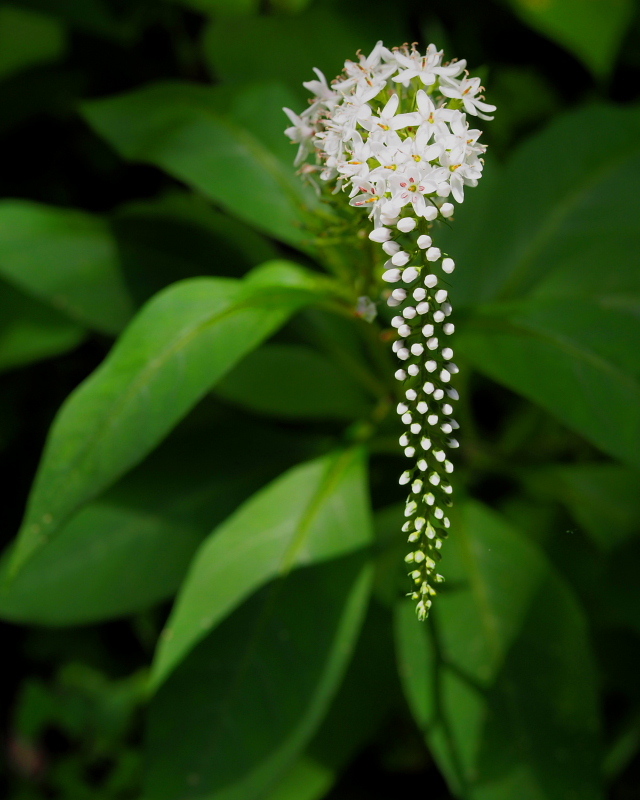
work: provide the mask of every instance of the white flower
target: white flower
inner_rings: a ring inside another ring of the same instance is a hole
[[[458,81],[457,80],[444,77],[440,86],[440,91],[444,96],[462,100],[465,109],[469,114],[476,115],[483,119],[492,120],[494,117],[486,116],[486,112],[492,112],[496,110],[495,106],[485,103],[476,96],[483,88],[480,83],[480,77],[470,78],[466,77]]]
[[[285,130],[285,134],[295,143],[299,143],[300,145],[298,152],[294,161],[294,165],[297,166],[303,161],[309,152],[313,150],[313,138],[316,132],[314,127],[309,124],[308,120],[296,114],[290,108],[283,108],[283,110],[293,124]]]
[[[409,54],[405,54],[398,52],[394,55],[399,66],[404,68],[397,75],[392,78],[395,81],[407,86],[413,78],[418,77],[423,84],[429,86],[433,85],[436,81],[438,76],[436,69],[439,65],[443,54],[442,51],[437,51],[435,45],[430,44],[427,49],[425,56],[421,56],[419,52],[413,51]]]

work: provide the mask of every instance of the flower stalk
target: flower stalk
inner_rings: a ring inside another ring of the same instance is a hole
[[[482,174],[485,146],[478,141],[482,131],[470,127],[467,115],[488,119],[495,107],[485,103],[479,79],[468,76],[465,61],[443,62],[443,53],[431,43],[423,55],[413,45],[389,50],[379,41],[370,55],[346,62],[343,73],[330,84],[316,68],[316,79],[303,84],[314,95],[308,108],[299,115],[284,108],[292,124],[285,132],[299,146],[295,164],[335,208],[365,210],[373,226],[367,237],[384,252],[380,274],[374,276],[375,290],[396,313],[389,323],[398,333],[391,346],[400,364],[395,376],[402,384],[403,399],[396,408],[406,429],[399,442],[411,465],[400,477],[400,484],[409,486],[403,530],[408,536],[410,551],[406,557],[419,619],[426,619],[442,575],[436,571],[442,545],[448,534],[452,489],[450,478],[454,468],[448,454],[458,446],[453,406],[459,395],[449,383],[457,371],[449,341],[455,325],[449,320],[452,310],[445,278],[455,270],[455,263],[433,240],[437,223],[452,219],[456,205],[463,202],[465,188],[476,186]],[[359,299],[359,314],[371,319],[373,305],[367,296]]]

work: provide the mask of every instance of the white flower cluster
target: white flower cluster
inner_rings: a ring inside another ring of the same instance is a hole
[[[403,527],[413,550],[407,555],[419,618],[426,618],[436,590],[432,584],[444,580],[435,570],[450,523],[445,511],[451,504],[452,487],[448,479],[454,468],[446,453],[459,445],[451,435],[459,426],[452,416],[457,391],[448,384],[458,370],[446,338],[454,331],[448,294],[434,270],[438,268],[446,275],[454,271],[455,262],[432,243],[432,226],[437,219],[449,219],[456,210],[450,198],[459,203],[464,199],[464,186],[475,186],[482,174],[484,146],[478,142],[481,131],[468,128],[467,113],[491,120],[487,113],[496,109],[482,100],[480,79],[467,76],[465,61],[442,62],[443,53],[431,44],[423,56],[414,46],[388,50],[380,41],[369,56],[345,63],[344,73],[329,85],[320,71],[315,70],[318,79],[304,84],[315,95],[308,109],[299,115],[284,108],[292,124],[285,132],[298,145],[297,166],[312,156],[303,173],[319,173],[321,180],[335,184],[334,194],[348,194],[350,205],[368,210],[373,226],[368,238],[380,244],[387,258],[381,280],[389,284],[403,283],[388,294],[387,304],[399,312],[390,321],[398,333],[392,348],[401,363],[395,377],[403,383],[404,398],[396,410],[407,427],[399,442],[414,466],[401,475],[400,484],[410,486]]]

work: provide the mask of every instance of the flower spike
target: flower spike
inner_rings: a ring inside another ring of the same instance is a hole
[[[442,545],[448,534],[452,489],[450,478],[454,468],[448,454],[458,446],[453,406],[459,395],[449,382],[458,371],[449,339],[456,327],[448,319],[452,311],[446,281],[456,263],[433,242],[434,223],[452,220],[456,203],[463,203],[465,187],[475,187],[482,175],[485,146],[478,141],[482,131],[470,127],[467,115],[488,119],[496,107],[485,102],[479,78],[469,77],[464,60],[443,63],[443,52],[430,43],[424,55],[413,45],[389,50],[379,41],[370,55],[346,61],[343,73],[330,84],[316,68],[316,79],[304,84],[314,95],[308,108],[299,115],[284,109],[292,125],[285,132],[299,147],[295,165],[305,164],[302,174],[316,173],[348,205],[366,212],[373,225],[368,237],[386,254],[378,288],[395,314],[390,324],[398,333],[391,347],[401,365],[394,375],[401,384],[403,398],[396,409],[406,429],[398,441],[411,465],[398,480],[408,491],[403,529],[412,548],[406,557],[419,619],[426,619],[438,584],[444,580],[437,570]],[[360,298],[370,320],[373,316],[368,298]]]

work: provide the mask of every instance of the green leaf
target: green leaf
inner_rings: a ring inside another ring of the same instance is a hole
[[[136,201],[118,209],[111,221],[117,242],[124,275],[136,300],[143,302],[169,284],[186,278],[213,275],[228,277],[240,277],[251,268],[278,256],[277,250],[270,241],[244,223],[214,209],[209,202],[196,194],[179,191],[173,191],[151,201]]]
[[[528,297],[532,292],[541,297],[611,297],[640,292],[637,252],[640,245],[640,222],[635,211],[637,185],[640,180],[640,108],[594,106],[564,115],[519,148],[503,171],[496,163],[487,165],[487,174],[477,189],[469,190],[463,206],[457,211],[455,224],[438,232],[439,243],[455,257],[460,267],[452,277],[452,295],[457,308],[483,302]],[[589,129],[589,136],[576,136],[577,131]]]
[[[258,15],[233,19],[226,16],[214,17],[203,37],[203,50],[215,77],[231,85],[256,80],[257,75],[262,80],[273,80],[285,84],[295,95],[294,105],[283,103],[298,113],[309,94],[302,86],[302,82],[315,79],[312,68],[320,68],[330,80],[340,73],[346,59],[355,59],[359,49],[367,53],[373,49],[383,30],[385,42],[389,44],[405,41],[409,34],[400,15],[387,13],[386,9],[355,1],[349,4],[326,2],[313,4],[302,13],[293,15],[280,14]],[[237,48],[228,34],[229,27],[235,23],[243,29],[243,48]],[[280,128],[286,127],[285,115],[279,115]]]
[[[85,333],[84,329],[56,311],[30,298],[11,286],[0,281],[0,370],[2,371],[61,354],[76,347],[84,337]]]
[[[0,79],[31,66],[57,60],[62,56],[66,47],[66,39],[64,29],[51,17],[21,8],[4,5],[0,6]]]
[[[253,411],[276,416],[299,418],[352,420],[367,416],[371,410],[371,400],[353,380],[348,373],[327,357],[306,346],[287,344],[267,344],[251,353],[230,372],[216,387],[216,395]]]
[[[411,604],[402,603],[397,612],[398,663],[409,702],[432,751],[454,792],[470,800],[540,799],[574,797],[595,800],[603,796],[600,789],[596,681],[585,618],[570,591],[535,546],[488,509],[476,503],[466,503],[447,547],[447,585],[434,606],[432,622],[420,625]]]
[[[175,425],[231,367],[301,307],[322,298],[328,284],[288,262],[272,262],[255,271],[241,282],[230,279],[194,279],[173,285],[150,301],[139,313],[103,363],[65,402],[51,429],[12,560],[12,569],[17,571],[31,555],[53,537],[72,515],[147,455]]]
[[[481,371],[539,404],[604,451],[633,467],[640,467],[640,358],[636,342],[640,339],[640,318],[631,303],[618,307],[603,300],[550,298],[494,306],[477,315],[458,335],[457,342],[460,351]]]
[[[303,230],[304,212],[318,208],[318,200],[294,172],[291,153],[287,163],[278,156],[288,144],[283,132],[287,121],[280,108],[295,102],[285,90],[271,86],[249,90],[253,131],[236,119],[236,113],[242,118],[246,98],[242,91],[233,92],[191,84],[164,83],[150,86],[128,94],[84,104],[83,111],[89,123],[127,159],[154,164],[195,188],[233,214],[268,234],[294,245],[301,245],[307,235]],[[278,150],[269,149],[274,137],[268,135],[277,114],[279,127]]]
[[[363,451],[348,450],[295,467],[265,488],[246,503],[203,543],[186,578],[162,637],[152,670],[151,687],[157,687],[198,642],[242,601],[260,586],[293,568],[353,551],[371,542],[371,522]]]
[[[226,411],[203,415],[214,404],[210,401],[189,417],[150,457],[94,502],[81,509],[48,545],[37,552],[12,581],[6,578],[7,557],[0,575],[0,616],[16,622],[51,625],[72,625],[85,624],[145,610],[176,592],[185,574],[194,553],[213,525],[223,521],[244,500],[307,452],[306,443],[247,420],[241,422]],[[250,464],[238,453],[251,452]]]
[[[55,208],[20,200],[5,200],[0,203],[0,274],[20,288],[76,321],[108,334],[115,334],[125,326],[133,311],[132,303],[122,280],[114,239],[106,223],[99,218],[79,211]]]
[[[206,797],[212,800],[257,800],[282,777],[311,738],[340,682],[363,619],[370,588],[371,573],[358,552],[344,558],[298,570],[264,588],[230,616],[194,650],[166,682],[151,703],[149,719],[147,779],[145,797],[154,800]]]
[[[525,22],[571,52],[598,78],[607,77],[611,72],[624,34],[634,12],[634,0],[508,0],[511,6]]]
[[[640,484],[640,474],[617,463],[595,462],[549,467],[532,476],[534,483],[565,504],[576,521],[599,547],[608,551],[615,549],[640,533],[640,496],[637,489]]]

